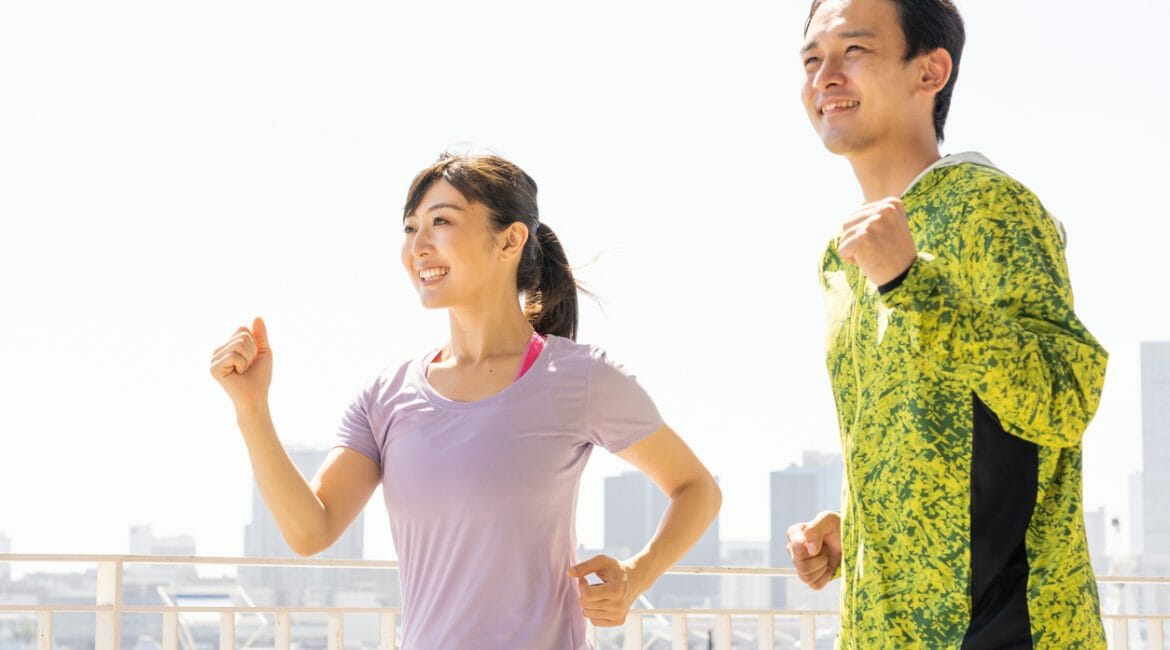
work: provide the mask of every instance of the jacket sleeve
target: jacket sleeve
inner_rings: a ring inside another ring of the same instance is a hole
[[[1063,447],[1078,445],[1098,406],[1108,354],[1075,316],[1060,228],[1031,192],[1007,178],[979,190],[960,227],[961,235],[954,254],[945,259],[922,251],[902,283],[881,297],[886,307],[902,311],[911,336],[928,365],[934,365],[937,372],[964,382],[997,415],[1005,431],[1040,446]]]

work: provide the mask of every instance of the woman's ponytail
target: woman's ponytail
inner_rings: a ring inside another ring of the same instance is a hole
[[[553,230],[543,223],[538,223],[536,230],[535,253],[533,263],[538,264],[538,279],[536,286],[524,289],[525,314],[536,331],[541,334],[559,336],[575,340],[578,327],[578,288],[564,250]],[[520,276],[527,275],[521,271]]]

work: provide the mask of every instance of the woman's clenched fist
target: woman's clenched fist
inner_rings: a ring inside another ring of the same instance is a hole
[[[255,318],[251,328],[241,327],[222,345],[212,353],[210,372],[232,400],[238,413],[266,408],[272,373],[272,351],[269,345],[265,323],[261,318]]]

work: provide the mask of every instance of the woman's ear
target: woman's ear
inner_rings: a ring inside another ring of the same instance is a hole
[[[517,221],[510,224],[500,235],[500,240],[503,244],[500,250],[501,260],[507,260],[521,255],[529,236],[528,228],[521,222]]]

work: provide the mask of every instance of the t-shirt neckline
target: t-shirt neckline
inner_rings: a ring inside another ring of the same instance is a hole
[[[458,401],[449,399],[434,389],[427,378],[425,370],[429,360],[433,358],[440,348],[435,348],[414,360],[412,372],[415,383],[428,401],[435,405],[451,410],[473,410],[491,405],[513,394],[522,392],[527,385],[536,379],[532,377],[541,373],[549,364],[551,355],[550,348],[558,344],[556,335],[546,335],[546,342],[529,370],[500,391],[483,399],[471,401]]]

